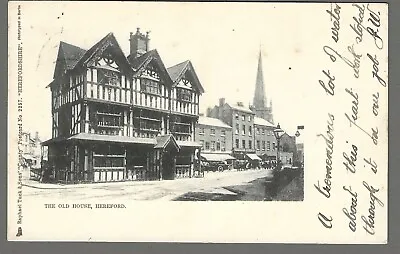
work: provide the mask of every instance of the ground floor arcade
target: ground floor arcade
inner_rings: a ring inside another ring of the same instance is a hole
[[[186,141],[176,141],[172,135],[165,135],[154,138],[145,138],[113,136],[94,134],[81,133],[65,139],[50,140],[42,144],[48,147],[48,153],[46,165],[44,167],[53,180],[58,182],[69,183],[92,182],[132,181],[137,180],[170,180],[178,178],[194,177],[202,175],[200,163],[198,158],[200,158],[200,145],[194,142]]]

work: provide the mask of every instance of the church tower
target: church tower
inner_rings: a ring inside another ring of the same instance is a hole
[[[264,119],[272,123],[273,123],[272,104],[272,99],[270,102],[270,107],[268,107],[267,102],[264,80],[262,66],[262,57],[261,50],[260,50],[258,62],[258,66],[256,80],[255,92],[254,95],[252,109],[256,116]]]

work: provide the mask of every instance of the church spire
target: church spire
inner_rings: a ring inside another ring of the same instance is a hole
[[[260,48],[258,63],[258,67],[256,81],[255,94],[254,92],[253,105],[254,107],[259,109],[267,107],[267,101],[265,92],[265,88],[263,75],[262,66],[262,57],[261,50]]]

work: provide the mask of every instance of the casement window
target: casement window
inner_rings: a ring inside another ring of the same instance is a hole
[[[161,93],[161,91],[160,86],[158,82],[153,80],[142,78],[141,81],[141,90],[142,92],[158,95],[162,94]]]
[[[210,144],[211,143],[207,142],[205,144],[205,149],[208,150],[210,149]]]
[[[253,135],[252,134],[252,126],[249,126],[249,136]]]
[[[220,142],[217,142],[216,145],[216,150],[219,151],[221,150],[221,146]]]
[[[249,149],[252,149],[252,141],[250,139],[248,142],[249,146]]]
[[[221,130],[221,136],[225,136],[226,135],[226,131],[225,130]]]
[[[101,69],[103,68],[98,68],[97,71],[97,79],[99,84],[106,85],[119,86],[121,85],[120,78],[118,73],[111,70]]]
[[[237,139],[235,140],[236,146],[236,148],[239,149],[239,139]]]
[[[210,135],[215,135],[215,129],[211,129],[210,131]]]
[[[270,151],[271,150],[271,146],[270,141],[267,141],[267,151]]]
[[[235,134],[239,134],[239,124],[236,124]]]
[[[265,145],[265,141],[262,141],[262,151],[265,151],[265,147],[266,149]]]
[[[257,144],[257,149],[259,152],[260,148],[260,140],[255,141],[257,142],[256,146]]]
[[[242,148],[245,149],[246,148],[246,144],[245,140],[242,140]]]
[[[242,135],[245,135],[246,133],[246,127],[244,124],[242,127]]]
[[[192,95],[190,90],[182,88],[177,88],[177,99],[181,101],[190,102],[191,102],[191,97]]]

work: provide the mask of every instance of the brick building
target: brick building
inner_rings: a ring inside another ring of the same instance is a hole
[[[256,154],[261,158],[266,161],[267,160],[275,160],[277,155],[276,146],[276,139],[273,131],[276,127],[271,123],[264,119],[257,117],[254,118],[255,142],[255,146]]]
[[[231,157],[232,147],[232,127],[226,124],[220,120],[215,118],[200,116],[197,124],[195,134],[196,132],[195,140],[201,144],[202,148],[201,157],[209,161],[229,161],[235,158]]]
[[[254,138],[254,113],[248,108],[244,107],[243,103],[231,104],[227,103],[224,98],[219,98],[219,104],[214,107],[207,112],[209,117],[211,117],[219,119],[228,125],[232,127],[232,155],[236,158],[241,160],[245,159],[256,160],[260,160],[260,158],[255,155]]]

